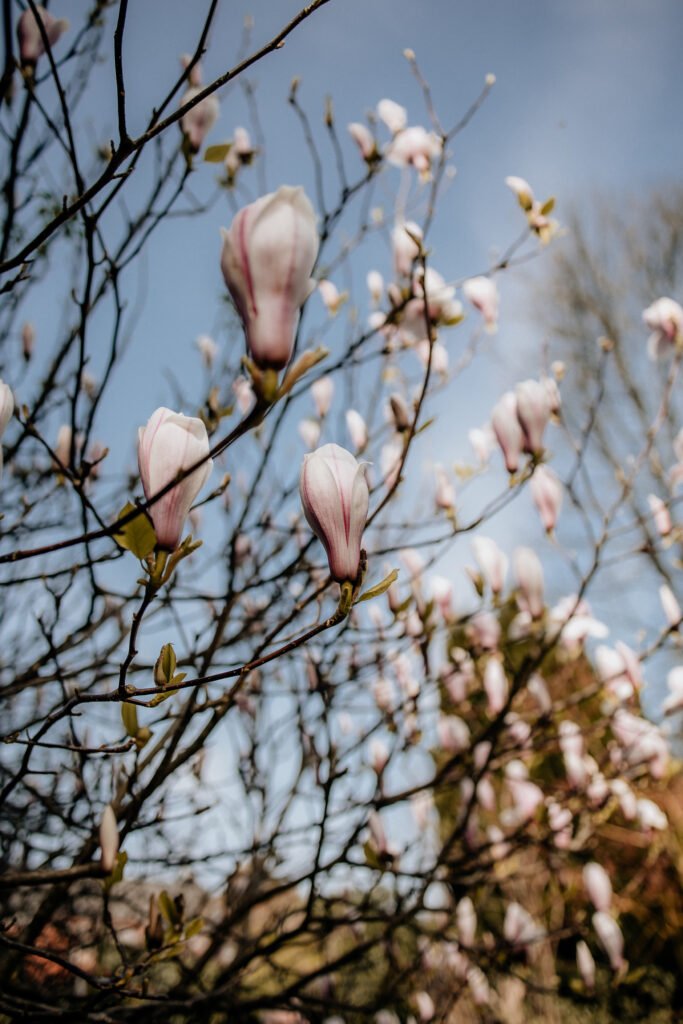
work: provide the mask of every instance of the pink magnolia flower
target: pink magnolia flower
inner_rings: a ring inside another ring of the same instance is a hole
[[[669,694],[663,705],[664,714],[668,715],[683,709],[683,666],[676,666],[670,670],[667,676],[667,686]]]
[[[204,462],[150,507],[149,511],[160,548],[173,551],[178,546],[187,516],[194,501],[211,473],[213,462],[209,457],[210,445],[205,425],[200,419],[183,415],[161,406],[153,414],[145,427],[138,431],[138,461],[141,480],[145,496],[148,500],[186,470],[203,458]]]
[[[526,211],[532,210],[534,202],[534,194],[532,188],[526,180],[517,176],[509,176],[505,178],[505,183],[513,192],[516,196],[521,207]]]
[[[507,907],[504,920],[503,931],[506,941],[512,945],[524,947],[540,939],[544,934],[543,930],[538,926],[529,912],[517,902],[512,902]]]
[[[538,380],[527,380],[517,385],[515,392],[517,407],[517,417],[523,432],[524,438],[523,450],[531,454],[537,454],[543,451],[543,433],[550,417],[550,399],[547,388]]]
[[[482,314],[486,328],[489,333],[494,333],[497,328],[499,301],[498,290],[495,283],[490,277],[478,276],[465,281],[463,288],[464,297]]]
[[[223,243],[221,266],[226,283],[243,321],[249,352],[255,363],[262,368],[282,369],[291,357],[299,310],[315,286],[311,274],[318,252],[318,238],[315,213],[302,188],[282,186],[276,192],[264,196],[240,210],[236,215],[229,230],[222,229]]]
[[[110,873],[116,864],[119,845],[119,837],[116,816],[111,805],[107,804],[104,810],[99,830],[99,835],[101,854],[101,867],[105,872]]]
[[[470,747],[470,731],[465,721],[460,717],[453,715],[441,715],[437,723],[437,735],[440,746],[449,754],[458,754]]]
[[[367,273],[366,281],[372,302],[376,304],[380,302],[384,289],[384,280],[380,272],[376,270],[372,270]]]
[[[217,344],[209,335],[201,334],[195,339],[195,344],[207,369],[211,369],[219,350]]]
[[[683,308],[674,299],[663,297],[658,299],[643,311],[642,317],[645,324],[652,332],[648,340],[648,351],[650,358],[654,360],[665,354],[667,350],[683,339]]]
[[[660,600],[667,620],[671,628],[677,627],[681,622],[682,614],[680,606],[677,599],[668,585],[664,584],[659,587]]]
[[[516,576],[519,589],[518,602],[521,609],[527,611],[535,619],[540,618],[544,609],[544,584],[543,569],[536,553],[531,548],[521,547],[516,549],[513,556]]]
[[[190,68],[187,79],[188,85],[195,87],[202,85],[202,69],[201,64],[198,60],[192,65],[192,55],[185,53],[180,56],[180,61],[181,65],[184,70]]]
[[[328,280],[324,279],[318,282],[318,291],[328,312],[331,316],[335,316],[343,304],[346,300],[348,293],[340,293],[334,283]]]
[[[395,134],[405,128],[407,121],[407,113],[404,107],[392,100],[386,98],[379,101],[377,108],[377,114],[391,132]]]
[[[314,382],[311,386],[311,392],[318,417],[322,419],[326,416],[330,408],[334,393],[334,384],[333,379],[329,376],[323,376]]]
[[[491,417],[492,428],[504,456],[506,468],[510,474],[517,471],[520,457],[524,444],[524,435],[517,416],[517,400],[514,392],[508,391],[503,394],[494,408]]]
[[[487,661],[484,672],[484,687],[487,698],[487,713],[492,717],[499,714],[504,708],[507,702],[509,691],[508,681],[501,661],[496,656],[490,656]]]
[[[180,121],[180,127],[187,140],[191,152],[197,153],[201,147],[206,137],[218,119],[220,112],[220,106],[217,96],[211,94],[198,102],[184,114]],[[202,90],[203,86],[191,86],[183,95],[180,102],[181,107],[193,100]]]
[[[623,956],[624,941],[622,932],[615,920],[606,911],[598,911],[593,915],[592,923],[599,940],[609,959],[612,969],[616,971],[621,969],[625,964]]]
[[[45,51],[43,40],[37,19],[32,10],[28,9],[21,14],[17,24],[17,33],[20,61],[22,65],[35,65],[38,59]],[[67,19],[55,17],[42,6],[38,4],[36,11],[51,48],[55,45],[61,36],[70,27]]]
[[[310,418],[306,418],[301,420],[298,426],[298,432],[306,447],[313,450],[318,444],[320,439],[321,429],[319,422]]]
[[[449,511],[454,509],[456,500],[455,488],[447,473],[442,465],[435,465],[434,470],[436,481],[436,487],[435,500],[437,508]]]
[[[12,416],[14,409],[14,398],[11,388],[0,379],[0,439],[1,439]],[[1,474],[3,463],[2,450],[0,447],[0,472]]]
[[[563,491],[562,486],[557,476],[552,469],[544,465],[537,465],[530,481],[531,496],[538,511],[544,528],[549,534],[554,530],[562,503]]]
[[[472,539],[471,547],[478,564],[480,571],[485,583],[489,586],[494,595],[500,594],[504,586],[508,568],[508,558],[491,538],[480,535]]]
[[[21,331],[22,351],[23,359],[27,362],[31,359],[35,343],[36,333],[34,324],[30,321],[26,321],[22,326]]]
[[[328,444],[305,456],[300,475],[300,494],[305,516],[310,526],[325,548],[332,577],[338,582],[350,581],[355,582],[358,576],[360,561],[360,546],[369,504],[369,490],[365,475],[365,463],[359,464],[352,454],[336,444]]]
[[[661,536],[665,537],[671,533],[673,527],[669,509],[663,500],[654,494],[649,494],[647,499],[655,526]]]
[[[349,123],[347,128],[351,137],[358,147],[362,157],[367,161],[374,161],[378,154],[376,141],[372,133],[366,125],[358,122]]]
[[[347,429],[353,445],[357,452],[363,451],[368,443],[369,436],[367,426],[363,417],[356,409],[348,409],[345,415]]]
[[[412,221],[397,223],[392,232],[392,241],[395,271],[399,277],[408,277],[412,274],[413,263],[419,254],[421,248],[416,240],[422,240],[423,233],[419,225]]]
[[[612,887],[610,879],[604,868],[595,861],[587,863],[584,867],[582,874],[584,887],[589,898],[597,911],[609,911],[612,899]]]
[[[475,941],[477,925],[477,917],[473,902],[470,897],[465,896],[458,902],[455,912],[456,925],[460,942],[465,948],[471,948]]]
[[[430,180],[432,163],[441,154],[443,146],[442,139],[433,132],[427,132],[423,126],[411,126],[400,131],[395,135],[386,152],[387,159],[393,166],[404,167],[413,166],[420,174],[421,180],[426,181]]]
[[[594,959],[587,944],[583,940],[579,940],[576,949],[576,955],[577,967],[586,988],[590,991],[594,990],[596,971]]]

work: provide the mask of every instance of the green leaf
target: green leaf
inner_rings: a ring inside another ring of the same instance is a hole
[[[165,889],[159,894],[158,901],[161,912],[171,926],[176,927],[180,922],[180,918],[175,903],[169,895],[167,891]]]
[[[203,157],[203,161],[211,163],[222,163],[232,147],[232,142],[226,142],[228,143],[217,144],[207,147]]]
[[[199,933],[202,929],[204,925],[204,921],[202,917],[196,917],[187,923],[184,929],[184,938],[188,939]]]
[[[555,197],[551,197],[542,205],[540,213],[544,216],[550,214],[553,210],[556,202]]]
[[[371,868],[384,871],[386,867],[380,858],[372,840],[367,840],[363,846],[363,850],[367,865]]]
[[[123,526],[120,531],[114,534],[114,538],[120,547],[131,551],[138,559],[142,560],[152,553],[156,545],[156,535],[150,519],[145,512],[141,511],[137,516]],[[118,514],[117,519],[123,518],[136,508],[132,503],[128,502]]]
[[[166,643],[162,647],[154,669],[154,681],[156,685],[161,686],[167,685],[172,681],[176,666],[176,657],[172,643]]]
[[[356,603],[358,603],[372,599],[381,595],[387,591],[392,584],[398,577],[399,573],[397,569],[393,569],[383,580],[363,593],[358,599]]]
[[[121,716],[123,724],[127,734],[134,738],[137,736],[139,729],[137,714],[137,708],[135,704],[125,702],[121,704]]]

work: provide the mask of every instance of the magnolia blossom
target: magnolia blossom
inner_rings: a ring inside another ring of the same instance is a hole
[[[12,416],[14,409],[14,400],[11,388],[0,379],[0,439],[1,439]],[[2,450],[0,446],[0,474],[2,470],[3,462]]]
[[[544,591],[544,584],[543,569],[536,553],[531,548],[521,547],[515,550],[513,557],[519,591],[518,596],[518,603],[522,610],[526,610],[535,619],[540,618],[543,613],[544,607],[543,595]]]
[[[411,412],[404,398],[399,393],[395,393],[390,396],[387,408],[387,418],[398,432],[404,432],[410,429],[414,416]]]
[[[663,707],[664,714],[668,715],[683,709],[683,666],[677,666],[670,670],[667,676],[667,686],[669,695],[665,701]]]
[[[301,420],[298,426],[298,431],[300,436],[307,448],[313,449],[317,446],[320,439],[321,429],[319,422],[310,418],[306,418]]]
[[[625,964],[623,956],[624,941],[622,932],[615,920],[606,911],[597,911],[592,918],[593,926],[600,942],[608,956],[612,969],[616,971],[622,969]]]
[[[500,594],[504,586],[509,563],[506,555],[492,539],[478,534],[471,542],[471,547],[484,581],[490,588],[494,595]]]
[[[651,359],[656,359],[666,353],[667,350],[683,340],[683,308],[674,299],[663,297],[658,299],[651,305],[643,311],[642,317],[645,324],[652,332],[648,340],[648,352]]]
[[[455,912],[455,917],[458,934],[461,943],[464,947],[468,948],[473,946],[475,940],[477,925],[477,917],[473,902],[470,897],[465,896],[458,902]]]
[[[360,545],[369,505],[369,491],[365,473],[365,463],[359,464],[351,453],[336,444],[328,444],[305,456],[300,475],[300,494],[305,516],[310,526],[325,548],[332,577],[338,582],[355,582],[358,576],[360,563]]]
[[[377,156],[377,146],[376,141],[372,133],[366,125],[358,122],[348,124],[347,129],[352,138],[357,145],[363,158],[367,161],[373,161]]]
[[[487,660],[484,672],[484,687],[487,698],[487,711],[490,717],[498,715],[504,708],[507,702],[509,693],[508,681],[502,664],[498,657],[492,656]]]
[[[347,298],[347,293],[340,293],[335,285],[330,281],[324,279],[318,282],[318,291],[330,315],[334,317]]]
[[[517,385],[515,391],[517,418],[522,429],[524,438],[523,450],[531,454],[537,454],[543,451],[543,434],[551,414],[550,400],[547,388],[538,380],[527,380]]]
[[[513,192],[516,196],[521,207],[526,211],[532,210],[534,202],[534,194],[532,188],[526,180],[517,176],[509,176],[505,178],[505,183]]]
[[[453,715],[441,715],[437,723],[437,734],[440,745],[448,754],[457,754],[469,748],[470,742],[470,731],[465,721],[460,717]]]
[[[647,499],[655,526],[657,530],[662,537],[668,536],[672,530],[672,522],[670,512],[667,506],[661,498],[654,494],[649,494]]]
[[[524,444],[524,435],[517,416],[517,400],[514,392],[508,391],[503,394],[494,408],[491,415],[492,429],[503,453],[506,468],[510,474],[517,471]]]
[[[146,499],[150,499],[183,472],[203,459],[196,469],[149,507],[149,514],[153,522],[159,548],[173,551],[178,546],[187,516],[194,501],[211,473],[213,462],[209,457],[210,445],[205,425],[200,419],[183,415],[161,406],[153,414],[145,427],[138,431],[138,459],[141,481]]]
[[[21,15],[17,24],[17,34],[20,60],[23,65],[34,65],[38,58],[46,51],[38,22],[39,18],[50,46],[53,47],[69,26],[68,20],[64,18],[56,18],[41,5],[36,5],[36,12],[38,19],[31,9],[26,9]]]
[[[315,287],[311,274],[318,252],[318,238],[315,213],[302,188],[282,186],[277,191],[264,196],[240,210],[236,215],[229,230],[222,229],[223,243],[221,266],[226,283],[243,321],[249,352],[255,363],[262,368],[282,369],[291,357],[300,308]]]
[[[562,503],[563,489],[559,479],[552,469],[545,465],[538,465],[534,470],[530,483],[531,496],[538,511],[544,528],[549,534],[554,530]]]
[[[366,282],[367,286],[372,302],[376,304],[380,302],[384,289],[384,280],[380,272],[376,270],[372,270],[367,273]]]
[[[68,424],[62,424],[59,428],[54,449],[54,453],[58,464],[56,468],[60,469],[69,465],[70,459],[72,439],[72,427]]]
[[[523,947],[538,940],[545,932],[538,926],[529,912],[517,902],[512,902],[507,907],[504,920],[503,931],[506,941],[513,945]]]
[[[322,419],[326,416],[330,409],[334,393],[334,384],[333,379],[329,376],[324,376],[317,379],[311,386],[310,390],[315,405],[317,416]]]
[[[217,344],[209,335],[201,334],[195,340],[195,344],[200,353],[205,366],[209,369],[212,367],[219,350]]]
[[[636,803],[636,815],[639,825],[643,830],[648,831],[652,829],[660,831],[664,831],[668,828],[669,824],[667,817],[663,810],[652,800],[645,798],[639,798]]]
[[[30,360],[33,353],[36,335],[35,326],[30,320],[23,323],[21,330],[22,352],[23,357],[26,362]]]
[[[234,394],[240,411],[244,416],[249,411],[253,404],[255,396],[251,383],[245,376],[240,376],[233,382],[232,389]]]
[[[104,810],[99,831],[99,835],[101,854],[101,868],[109,874],[115,868],[119,846],[119,837],[116,816],[111,805],[107,804]]]
[[[584,887],[589,898],[597,911],[609,911],[612,899],[612,888],[610,879],[604,868],[598,863],[593,861],[584,866],[582,874]]]
[[[487,463],[494,448],[496,440],[491,424],[487,424],[480,428],[473,428],[468,431],[468,440],[480,464],[483,465]]]
[[[413,264],[420,252],[420,245],[423,235],[422,229],[413,221],[397,222],[392,232],[392,241],[394,264],[397,275],[401,277],[409,277],[412,272]]]
[[[353,445],[357,452],[364,450],[368,443],[369,438],[368,429],[364,419],[360,413],[354,409],[348,409],[345,415],[347,429]]]
[[[198,102],[185,113],[180,121],[180,127],[186,139],[191,152],[197,153],[201,147],[206,137],[218,119],[220,112],[220,105],[217,97],[212,93]],[[201,93],[203,86],[191,86],[181,98],[180,105],[182,107],[194,100]]]
[[[404,107],[392,100],[386,98],[379,101],[377,108],[377,114],[391,132],[395,134],[405,128],[407,121],[407,113]]]
[[[499,301],[498,290],[495,283],[490,277],[478,276],[465,281],[463,288],[463,293],[465,297],[482,315],[486,329],[490,333],[494,333],[497,328]]]
[[[423,126],[412,126],[399,131],[394,137],[387,149],[386,154],[388,161],[395,166],[402,167],[413,166],[420,174],[423,181],[430,180],[432,162],[441,155],[443,144],[442,140],[435,132],[427,132]]]
[[[437,508],[449,511],[454,510],[456,498],[454,486],[449,478],[447,473],[442,465],[437,464],[434,469],[436,480],[436,487],[435,500]]]
[[[190,86],[200,86],[202,83],[202,69],[201,64],[198,60],[193,63],[193,58],[189,53],[185,53],[180,56],[180,64],[184,70],[188,70],[187,81]]]
[[[659,589],[660,600],[667,620],[671,628],[677,627],[681,623],[682,614],[680,606],[676,598],[671,589],[668,585],[664,584]]]
[[[586,988],[590,991],[594,990],[596,972],[594,959],[587,944],[583,940],[579,940],[576,949],[576,955],[577,967]]]

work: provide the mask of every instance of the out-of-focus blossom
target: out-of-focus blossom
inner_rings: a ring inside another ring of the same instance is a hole
[[[517,582],[519,590],[517,600],[521,609],[528,611],[532,618],[537,619],[542,616],[544,608],[544,586],[543,569],[536,553],[531,548],[521,547],[515,550],[513,557]]]
[[[314,449],[318,444],[321,432],[320,424],[316,420],[309,418],[305,418],[299,422],[298,431],[300,436],[307,448]]]
[[[455,917],[460,943],[467,948],[471,948],[474,944],[477,926],[477,917],[473,902],[470,897],[466,896],[458,901],[455,912]]]
[[[322,419],[326,416],[330,409],[334,393],[334,384],[333,379],[329,376],[323,376],[314,382],[311,386],[311,394],[315,405],[317,416]]]
[[[202,358],[204,364],[209,370],[212,367],[219,350],[217,344],[209,335],[201,334],[195,339],[195,344]]]
[[[534,202],[534,194],[532,188],[526,180],[517,176],[509,176],[505,178],[505,183],[515,194],[522,209],[526,211],[531,210]]]
[[[378,710],[386,712],[391,711],[393,707],[393,691],[391,682],[385,676],[379,676],[375,681],[373,688],[373,694]]]
[[[494,595],[500,594],[504,586],[509,564],[509,560],[493,539],[478,534],[471,542],[471,547],[475,558],[478,564],[484,583],[488,585]]]
[[[419,1019],[424,1024],[434,1018],[436,1012],[434,1002],[427,992],[423,991],[418,991],[413,997]]]
[[[240,376],[233,382],[232,389],[234,394],[240,411],[243,415],[247,414],[253,404],[255,397],[253,389],[249,380],[245,376]]]
[[[479,967],[475,965],[470,968],[467,973],[467,982],[473,1001],[476,1006],[486,1006],[489,1004],[491,995],[488,981],[485,974]]]
[[[625,661],[619,651],[604,645],[599,645],[595,652],[595,662],[598,676],[609,693],[619,701],[627,701],[633,696],[634,688],[631,679],[627,676]]]
[[[612,970],[619,971],[626,965],[623,956],[624,943],[623,935],[616,921],[606,911],[597,911],[592,918],[592,923],[598,938],[609,959]]]
[[[517,902],[512,902],[507,907],[504,920],[503,933],[507,942],[514,946],[523,947],[537,941],[546,933],[538,926],[529,912]]]
[[[41,5],[36,5],[36,14],[30,9],[26,9],[19,18],[17,25],[17,36],[19,47],[19,55],[21,64],[30,66],[35,65],[39,57],[46,52],[38,21],[39,18],[50,46],[54,47],[61,36],[69,27],[69,21],[64,18],[57,18],[48,11]]]
[[[357,452],[363,451],[368,443],[368,429],[364,419],[357,410],[351,409],[347,411],[345,416],[347,429],[353,445]]]
[[[607,636],[609,631],[605,625],[594,618],[589,605],[584,599],[579,600],[576,595],[568,595],[560,600],[551,610],[548,617],[548,627],[557,630],[559,643],[569,652],[579,653],[587,637],[603,638]]]
[[[497,715],[505,708],[509,693],[508,681],[501,661],[496,656],[490,656],[487,661],[484,671],[484,687],[487,698],[487,712],[491,718]]]
[[[116,864],[119,845],[119,836],[116,816],[111,805],[107,804],[104,810],[100,825],[99,836],[101,855],[101,867],[105,872],[110,873]]]
[[[450,580],[445,577],[438,575],[431,575],[429,581],[430,592],[432,600],[446,622],[450,621],[452,617],[453,586]]]
[[[184,70],[190,69],[187,78],[188,85],[195,87],[202,85],[202,69],[199,61],[193,62],[193,57],[189,54],[185,53],[180,56],[180,64]]]
[[[543,803],[544,795],[539,786],[528,778],[528,772],[525,765],[519,759],[508,762],[505,768],[505,780],[514,805],[515,815],[512,825],[516,825],[527,821],[535,815],[537,809]]]
[[[138,431],[138,460],[141,480],[145,496],[148,500],[183,472],[203,458],[204,462],[150,507],[149,514],[154,525],[158,546],[163,549],[173,551],[178,546],[187,516],[194,501],[211,473],[213,462],[209,457],[210,445],[205,425],[200,419],[182,415],[162,406],[155,411],[145,427]]]
[[[627,821],[631,821],[635,819],[637,812],[637,799],[633,791],[626,781],[622,778],[616,778],[609,781],[609,787],[612,793],[618,800],[621,812]]]
[[[366,281],[371,300],[374,304],[378,304],[381,300],[384,290],[384,281],[380,272],[376,270],[370,270],[367,275]]]
[[[674,628],[680,624],[682,616],[680,606],[670,587],[665,584],[659,587],[659,593],[661,604],[670,627]]]
[[[643,311],[642,317],[645,324],[652,332],[648,340],[648,352],[651,359],[658,359],[674,346],[683,342],[683,309],[677,301],[667,297],[663,297],[658,299]]]
[[[530,483],[531,496],[538,511],[544,528],[549,533],[555,529],[562,502],[563,492],[562,486],[557,476],[552,469],[545,465],[537,465],[534,470]]]
[[[541,714],[545,715],[549,714],[552,709],[552,700],[546,683],[542,676],[538,673],[534,673],[529,679],[527,685],[527,689],[538,705]]]
[[[492,612],[482,611],[472,616],[467,626],[468,637],[475,648],[483,650],[496,650],[500,641],[501,627],[497,617]]]
[[[518,384],[515,389],[516,407],[517,417],[523,433],[523,450],[531,454],[540,454],[543,450],[543,435],[550,416],[550,404],[547,390],[540,381],[529,379]]]
[[[410,429],[414,417],[411,413],[405,400],[400,394],[391,394],[389,401],[389,414],[395,428],[399,432],[404,432]]]
[[[654,801],[646,798],[639,798],[636,803],[636,817],[641,828],[645,831],[653,830],[664,831],[669,827],[669,822],[665,813]]]
[[[609,911],[612,900],[612,887],[610,879],[604,868],[593,860],[585,865],[582,873],[584,888],[596,911]]]
[[[493,450],[495,444],[496,438],[491,425],[488,424],[481,428],[473,428],[468,431],[468,440],[480,464],[483,465],[487,463]]]
[[[369,491],[365,475],[365,464],[359,464],[351,453],[335,444],[328,444],[305,456],[300,475],[300,493],[305,516],[311,528],[325,548],[332,577],[338,582],[355,582],[358,576],[360,560],[360,545],[368,511]]]
[[[324,279],[318,282],[318,291],[330,315],[335,316],[347,298],[347,293],[340,293],[334,283]]]
[[[216,94],[210,94],[198,102],[185,113],[180,121],[180,127],[187,141],[187,145],[192,153],[198,153],[206,137],[217,121],[220,113],[220,105]],[[181,107],[195,99],[202,91],[203,86],[190,86],[181,99]]]
[[[668,715],[683,709],[683,666],[677,666],[670,670],[667,676],[667,686],[669,694],[663,705],[664,714]]]
[[[382,477],[386,487],[390,489],[396,485],[401,466],[404,449],[402,444],[399,440],[389,442],[382,446],[380,454],[380,466]]]
[[[315,286],[310,276],[319,250],[315,212],[301,187],[281,186],[277,192],[269,194],[241,209],[236,215],[229,230],[222,229],[223,243],[221,266],[226,283],[243,321],[249,352],[255,363],[262,368],[282,369],[291,357],[299,310]]]
[[[377,739],[372,739],[370,746],[370,763],[373,769],[378,775],[382,773],[389,759],[389,752],[385,743],[381,740]]]
[[[499,298],[497,286],[491,278],[483,276],[478,276],[465,281],[463,288],[463,293],[465,297],[482,315],[486,329],[490,333],[494,333],[497,328],[499,305]]]
[[[72,429],[70,425],[66,424],[62,424],[59,428],[54,449],[54,453],[60,468],[69,466],[70,458],[72,439]]]
[[[569,849],[571,845],[572,837],[573,816],[570,809],[562,806],[554,801],[548,802],[548,820],[549,826],[553,833],[553,839],[555,846],[559,849]]]
[[[393,135],[404,129],[407,123],[407,113],[404,107],[392,100],[386,98],[379,101],[377,108],[377,113],[379,117],[384,123]]]
[[[583,940],[579,940],[576,949],[576,955],[577,967],[586,988],[591,992],[594,990],[596,973],[595,962],[588,946]]]
[[[394,265],[396,273],[399,277],[410,277],[413,268],[413,264],[420,252],[420,245],[423,235],[422,229],[413,221],[397,222],[392,232],[392,242]]]
[[[656,725],[632,713],[621,706],[615,712],[611,721],[612,730],[621,747],[628,764],[633,765],[646,764],[653,778],[663,778],[669,762],[669,750],[664,736]]]
[[[437,508],[448,511],[452,511],[455,507],[456,498],[454,485],[449,478],[443,466],[437,464],[434,468],[436,483],[435,500]]]
[[[437,374],[443,379],[447,379],[449,362],[448,357],[448,353],[444,345],[437,341],[432,345],[426,339],[415,346],[415,351],[423,366],[427,366],[431,356],[431,367],[433,372]]]
[[[387,160],[393,165],[400,167],[413,166],[419,173],[422,181],[429,181],[431,177],[431,169],[433,161],[439,157],[442,151],[443,145],[441,138],[433,132],[427,132],[423,126],[412,126],[399,131],[394,137],[386,151]]]
[[[654,494],[649,494],[647,499],[654,524],[657,530],[662,537],[668,536],[672,530],[672,522],[670,512],[667,506],[661,498]]]
[[[378,153],[376,141],[372,133],[365,124],[357,122],[348,123],[347,129],[351,137],[358,147],[362,158],[369,163],[373,162],[378,158]]]
[[[491,418],[492,428],[503,454],[508,472],[513,473],[517,471],[524,444],[524,434],[517,416],[517,400],[514,392],[508,391],[503,394],[492,410]]]
[[[457,754],[469,748],[470,742],[470,730],[464,720],[454,715],[441,715],[437,723],[437,734],[440,745],[448,754]]]
[[[11,388],[0,379],[0,441],[14,412],[14,398]],[[0,473],[2,472],[3,460],[2,450],[0,446]],[[70,435],[69,437],[69,448],[70,446]],[[68,452],[67,454],[67,463],[68,461]]]

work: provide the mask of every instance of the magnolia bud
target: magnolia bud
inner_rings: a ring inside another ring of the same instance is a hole
[[[107,804],[104,810],[99,831],[99,835],[101,854],[101,867],[107,873],[111,873],[116,864],[119,845],[119,837],[116,817],[111,805]]]
[[[299,310],[315,286],[310,276],[319,250],[315,213],[302,188],[283,186],[275,193],[268,194],[240,210],[236,215],[229,230],[222,229],[223,243],[221,266],[226,283],[243,321],[249,352],[255,363],[261,368],[283,369],[291,357]]]
[[[517,401],[514,392],[508,391],[502,395],[492,412],[491,419],[493,431],[503,453],[507,470],[511,474],[518,469],[520,456],[524,445],[524,435],[517,416]]]
[[[538,465],[534,470],[530,483],[531,496],[538,511],[544,528],[549,533],[554,530],[562,503],[563,492],[561,483],[553,470],[544,465]]]
[[[305,456],[300,475],[300,494],[305,516],[311,528],[325,548],[332,577],[338,582],[357,581],[360,564],[360,546],[369,504],[369,490],[365,475],[365,463],[359,464],[351,453],[335,444],[328,444]]]

